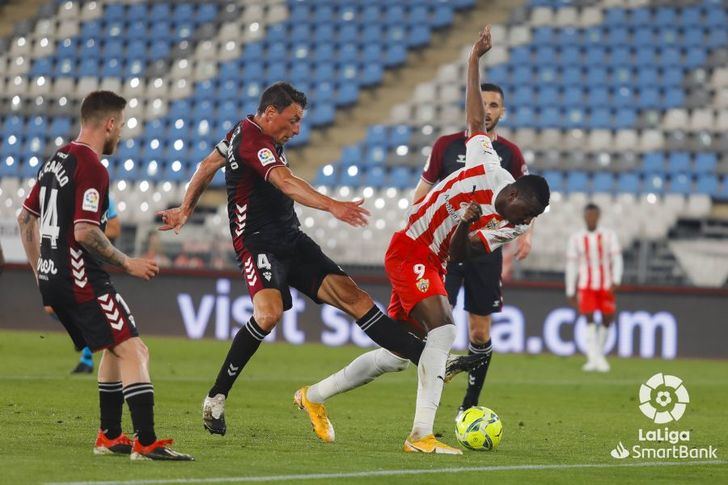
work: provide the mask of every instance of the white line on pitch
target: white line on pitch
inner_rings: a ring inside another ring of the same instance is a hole
[[[213,483],[246,482],[268,482],[298,480],[360,478],[429,474],[511,471],[581,469],[596,468],[617,468],[679,466],[719,465],[728,464],[726,460],[706,461],[660,462],[618,463],[589,464],[519,465],[467,467],[460,467],[425,469],[380,470],[355,472],[300,474],[262,476],[215,477],[201,478],[155,479],[144,480],[110,481],[54,482],[47,483],[44,485],[145,485]]]

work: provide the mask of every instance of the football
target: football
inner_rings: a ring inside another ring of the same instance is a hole
[[[458,414],[456,421],[456,436],[459,443],[466,448],[477,451],[492,450],[497,448],[501,441],[503,433],[503,425],[498,415],[491,409],[484,407],[472,407]]]

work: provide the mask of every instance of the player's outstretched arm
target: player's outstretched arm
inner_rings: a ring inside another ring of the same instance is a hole
[[[40,256],[40,238],[38,224],[38,217],[23,207],[17,219],[20,231],[21,241],[25,252],[37,281],[37,262]]]
[[[486,25],[479,35],[479,37],[472,47],[468,61],[467,72],[466,95],[466,119],[468,130],[468,136],[472,136],[476,132],[485,132],[485,112],[483,102],[481,95],[480,86],[479,59],[492,48],[490,26]]]
[[[292,171],[286,167],[276,167],[270,173],[268,181],[293,200],[305,206],[331,213],[334,217],[355,227],[362,227],[367,225],[367,218],[370,214],[368,210],[362,207],[364,200],[352,201],[339,201],[318,192],[306,181],[294,175]]]
[[[201,196],[207,188],[218,170],[224,166],[226,160],[215,148],[202,162],[194,174],[185,193],[184,199],[181,206],[157,212],[157,215],[161,216],[163,223],[158,229],[162,231],[174,230],[177,235],[194,211]]]
[[[460,262],[469,258],[477,248],[479,246],[483,246],[477,241],[471,241],[469,237],[470,228],[471,224],[479,219],[482,214],[482,210],[480,206],[477,202],[471,202],[465,211],[460,222],[457,227],[455,233],[451,236],[451,240],[449,250],[449,260],[455,262]]]
[[[108,264],[123,268],[125,272],[131,275],[148,281],[159,273],[159,268],[156,262],[141,258],[131,258],[116,248],[104,234],[100,227],[94,224],[82,222],[77,222],[74,227],[74,236],[77,242],[98,259]]]

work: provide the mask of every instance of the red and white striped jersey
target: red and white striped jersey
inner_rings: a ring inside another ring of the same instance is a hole
[[[621,283],[623,268],[622,252],[616,233],[609,229],[598,228],[594,231],[582,230],[572,235],[569,240],[567,249],[566,292],[568,296],[573,296],[577,289],[605,290]]]
[[[526,225],[512,226],[497,213],[494,206],[497,195],[506,186],[514,182],[512,175],[501,167],[499,158],[490,140],[485,134],[477,133],[466,141],[466,156],[465,167],[451,174],[431,189],[423,199],[411,207],[404,231],[408,237],[428,247],[433,254],[444,264],[447,259],[451,237],[461,219],[462,214],[471,201],[477,201],[482,209],[482,217],[472,225],[472,234],[477,234],[489,252],[524,233],[530,227]]]

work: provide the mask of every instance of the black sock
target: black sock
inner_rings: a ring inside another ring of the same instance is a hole
[[[380,311],[375,304],[363,317],[356,321],[357,325],[378,345],[411,361],[417,365],[425,344],[422,340],[410,332],[409,328],[406,324],[392,319]]]
[[[471,342],[469,345],[469,355],[478,354],[484,354],[486,357],[483,364],[469,373],[467,390],[462,404],[463,410],[478,405],[479,399],[489,367],[492,355],[492,346],[490,338],[485,344],[476,344]]]
[[[213,397],[218,394],[222,394],[227,396],[235,381],[249,360],[256,351],[263,340],[270,332],[260,328],[252,315],[250,320],[238,331],[232,343],[226,358],[223,363],[215,382],[209,393],[209,397]]]
[[[154,428],[154,394],[153,385],[148,382],[142,382],[129,385],[123,388],[123,394],[130,410],[134,431],[138,440],[143,446],[147,446],[153,443],[156,439]]]
[[[104,432],[107,438],[113,439],[119,436],[122,432],[121,423],[124,399],[121,382],[98,382],[100,410],[100,427]]]

